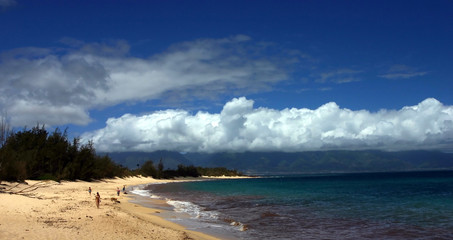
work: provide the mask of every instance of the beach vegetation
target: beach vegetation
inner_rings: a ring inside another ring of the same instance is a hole
[[[191,165],[192,166],[185,166],[181,164],[179,166],[178,164],[178,169],[176,170],[179,176],[188,177],[198,177],[202,175],[195,166]]]
[[[226,169],[228,168],[222,167],[207,168],[203,167],[197,167],[197,169],[196,169],[199,174],[203,176],[240,176],[244,175],[240,172],[236,170]]]
[[[157,176],[157,172],[156,168],[155,168],[152,160],[147,160],[137,171],[137,173],[144,176],[151,177],[155,178]]]
[[[177,166],[177,169],[165,169],[163,160],[161,157],[156,168],[152,160],[148,160],[137,169],[133,171],[114,162],[107,154],[102,156],[97,155],[92,140],[85,144],[81,143],[79,138],[74,138],[71,142],[68,138],[67,128],[63,132],[58,128],[49,134],[44,125],[37,124],[36,126],[30,129],[25,128],[20,131],[8,133],[6,138],[2,144],[0,150],[0,180],[13,181],[23,181],[27,179],[50,180],[58,181],[65,180],[83,180],[88,181],[106,178],[122,177],[134,175],[142,175],[160,179],[165,178],[210,176],[236,176],[241,174],[236,171],[223,168],[208,168],[196,167],[192,165],[188,166],[181,164]]]
[[[62,131],[57,128],[51,134],[46,130],[44,125],[37,125],[30,129],[25,128],[22,130],[8,135],[0,149],[0,179],[11,181],[23,181],[27,179],[54,180],[58,181],[63,180],[91,180],[105,178],[111,178],[117,176],[121,177],[131,173],[129,170],[121,166],[116,164],[107,156],[97,156],[92,141],[85,144],[80,144],[80,140],[76,137],[70,142],[67,136],[67,130]]]
[[[236,170],[232,170],[222,167],[216,167],[212,168],[204,167],[196,167],[192,165],[188,166],[181,164],[178,165],[177,169],[164,169],[164,165],[162,159],[159,162],[157,169],[154,165],[152,160],[149,160],[144,163],[141,168],[137,169],[135,173],[145,176],[149,176],[158,179],[167,179],[181,177],[189,177],[212,176],[242,176],[243,174]]]

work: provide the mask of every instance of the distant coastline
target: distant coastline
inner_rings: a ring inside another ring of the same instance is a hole
[[[286,152],[237,152],[201,153],[186,153],[182,154],[178,152],[166,151],[106,153],[114,162],[133,169],[137,164],[141,166],[148,159],[157,159],[162,158],[166,167],[176,169],[178,164],[182,164],[187,166],[192,165],[211,168],[222,167],[239,171],[247,175],[262,174],[285,174],[300,173],[357,172],[382,172],[407,171],[447,169],[453,169],[453,153],[437,151],[421,150],[391,152],[378,150],[331,150],[326,151]]]

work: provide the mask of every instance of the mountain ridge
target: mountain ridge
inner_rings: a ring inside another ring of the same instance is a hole
[[[176,169],[178,164],[206,167],[224,167],[241,171],[247,173],[296,173],[345,172],[371,172],[394,171],[423,170],[448,169],[453,169],[453,154],[437,151],[430,151],[422,150],[389,152],[378,150],[365,150],[359,151],[337,150],[330,151],[320,151],[298,152],[291,153],[283,152],[245,152],[239,153],[231,152],[209,153],[183,153],[167,151],[145,152],[136,152],[106,153],[116,162],[131,169],[138,167],[148,160],[152,160],[156,166],[161,158],[166,169]]]

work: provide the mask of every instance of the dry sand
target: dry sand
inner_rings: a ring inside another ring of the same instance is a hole
[[[95,182],[86,182],[80,181],[72,182],[36,181],[25,181],[29,184],[23,184],[3,182],[0,186],[0,239],[117,239],[196,239],[205,240],[218,239],[202,233],[190,231],[179,225],[165,220],[159,216],[161,210],[142,207],[129,201],[129,196],[122,193],[117,198],[116,193],[117,186],[122,189],[123,185],[128,186],[159,182],[160,180],[149,178],[132,177],[132,178],[106,180]],[[95,193],[100,192],[101,201],[99,210],[95,205]],[[115,202],[110,199],[115,197],[120,203]],[[91,197],[88,191],[88,187],[92,188]]]

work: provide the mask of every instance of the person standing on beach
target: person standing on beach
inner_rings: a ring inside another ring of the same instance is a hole
[[[123,185],[123,190],[122,188],[124,194],[126,191],[125,185]]]
[[[100,196],[98,191],[95,198],[96,205],[98,209],[101,201]]]
[[[117,188],[117,196],[121,195],[120,194],[120,190],[118,186]]]
[[[92,190],[90,186],[88,190],[88,191],[91,197],[91,195]]]

